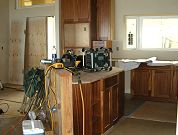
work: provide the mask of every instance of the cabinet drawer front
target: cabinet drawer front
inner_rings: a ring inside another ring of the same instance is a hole
[[[105,88],[109,88],[109,87],[113,86],[118,83],[118,76],[116,75],[105,79],[104,82]]]

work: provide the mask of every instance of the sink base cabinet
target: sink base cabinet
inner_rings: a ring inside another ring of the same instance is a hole
[[[170,101],[175,102],[177,99],[177,94],[176,71],[174,66],[168,66],[154,67],[143,65],[141,63],[140,67],[131,71],[131,92],[134,97],[138,97],[146,99],[161,101]]]
[[[82,84],[82,89],[84,97],[85,107],[85,134],[88,135],[100,135],[104,133],[119,120],[119,118],[123,116],[124,110],[124,72],[122,72],[118,74],[105,79],[102,79],[95,82]],[[79,86],[78,84],[73,84],[73,109],[74,129],[74,135],[82,135],[82,129],[83,131],[82,124],[82,107],[80,91]]]

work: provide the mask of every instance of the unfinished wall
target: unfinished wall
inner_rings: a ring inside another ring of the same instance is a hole
[[[26,18],[29,17],[33,17],[50,16],[54,16],[55,14],[55,9],[54,5],[47,6],[33,7],[24,8],[16,9],[16,0],[9,0],[9,5],[10,25],[11,32],[10,33],[11,41],[10,50],[13,51],[10,56],[9,63],[14,63],[13,67],[10,67],[9,65],[9,83],[23,84],[24,63],[24,58],[25,40],[25,36],[24,32],[26,27]],[[17,28],[15,33],[13,32],[15,31],[13,28],[14,25],[18,25],[18,31]],[[11,59],[11,56],[12,58],[14,53],[15,58]],[[12,49],[15,48],[15,51]],[[12,68],[15,67],[17,68]],[[17,62],[14,62],[15,61]]]
[[[0,0],[0,10],[1,8],[0,16],[1,20],[0,18],[0,79],[3,83],[7,83],[8,79],[8,57],[9,53],[8,53],[9,37],[9,1],[7,0]]]
[[[160,15],[164,14],[169,15],[178,15],[178,1],[176,0],[116,0],[115,11],[116,12],[115,16],[116,24],[115,22],[116,28],[116,34],[115,39],[118,40],[119,40],[120,51],[118,51],[118,55],[115,57],[122,58],[132,58],[130,59],[139,58],[146,58],[154,56],[156,56],[161,60],[178,60],[178,53],[175,51],[138,51],[134,50],[130,51],[126,50],[123,50],[123,46],[125,46],[124,41],[125,43],[125,31],[124,16],[127,15]]]

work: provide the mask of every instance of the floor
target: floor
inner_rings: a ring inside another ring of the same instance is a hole
[[[175,135],[176,133],[176,105],[174,104],[170,104],[155,102],[151,102],[135,99],[133,99],[129,94],[125,94],[125,114],[118,123],[107,132],[107,135]],[[21,91],[17,89],[5,88],[2,92],[0,89],[0,104],[7,103],[10,107],[6,115],[0,115],[0,135],[21,135],[22,133],[22,126],[21,124],[23,116],[18,111],[20,107],[24,96],[23,91]],[[1,105],[0,105],[0,109],[1,108],[5,110],[8,107]]]
[[[111,129],[107,134],[110,135],[176,135],[176,104],[171,103],[153,102],[134,99],[129,95],[125,95],[126,98],[125,103],[125,113],[124,117],[120,120],[118,124]]]
[[[0,115],[0,135],[21,135],[22,133],[21,123],[23,119],[23,115],[19,113],[18,109],[19,110],[20,109],[23,98],[24,92],[20,90],[8,88],[3,89],[5,90],[0,90],[0,108],[4,110],[2,111],[6,111],[7,107],[7,106],[3,104],[5,103],[9,105],[9,108],[7,112],[2,115]]]

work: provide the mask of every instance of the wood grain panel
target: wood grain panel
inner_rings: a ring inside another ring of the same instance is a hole
[[[79,22],[89,22],[90,20],[90,10],[91,12],[90,8],[91,6],[90,5],[90,1],[92,0],[77,0],[77,12],[76,10],[78,19]]]
[[[171,71],[159,70],[158,68],[156,71],[155,69],[152,76],[154,84],[154,86],[153,84],[154,97],[158,97],[169,98],[170,96],[171,84],[170,86],[171,82]]]
[[[41,59],[45,59],[47,56],[47,18],[45,17],[36,17],[34,18],[27,18],[26,38],[25,53],[25,70],[27,70],[33,67],[39,67],[40,65],[40,61]]]
[[[119,96],[120,98],[119,93],[119,84],[116,84],[116,85],[112,87],[111,94],[111,107],[112,105],[111,110],[111,117],[112,123],[118,122],[117,121],[119,117]]]
[[[74,126],[74,134],[77,135],[82,135],[83,130],[82,123],[83,125],[82,120],[83,120],[82,111],[82,104],[80,92],[79,85],[75,84],[77,85],[73,85],[73,111],[74,117],[73,115],[74,123],[75,123]],[[91,135],[92,133],[92,112],[91,97],[91,93],[92,85],[90,84],[82,84],[82,90],[84,99],[85,111],[85,134],[87,135]]]
[[[75,2],[77,1],[71,0],[61,0],[61,14],[63,22],[67,23],[68,22],[74,22],[76,17],[75,9],[76,11],[75,7],[76,8]]]
[[[114,5],[115,7],[114,2],[114,0],[97,0],[98,4],[97,19],[98,25],[97,23],[98,28],[96,29],[98,29],[97,36],[98,40],[112,40],[114,33],[114,8],[115,10]]]
[[[72,90],[72,75],[70,72],[63,70],[57,70],[53,69],[51,73],[51,87],[55,94],[57,101],[57,111],[53,113],[54,127],[54,134],[59,135],[72,135],[74,134],[73,129],[73,109]],[[56,104],[55,103],[55,99],[54,95],[50,94],[50,100],[52,105]]]
[[[146,70],[142,69],[144,70],[140,69],[141,70],[134,69],[136,70],[131,71],[131,91],[133,95],[136,95],[147,96],[151,94],[151,75],[150,70]]]
[[[17,21],[12,21],[11,24],[10,37],[9,54],[9,83],[14,84],[23,85],[23,81],[24,63],[25,41],[25,37],[24,30],[25,32],[26,22],[24,21],[21,22]]]
[[[111,102],[110,104],[111,100],[110,102],[111,98],[111,92],[109,87],[107,90],[106,88],[104,92],[103,93],[103,133],[111,127],[111,116],[110,118],[111,114]]]

